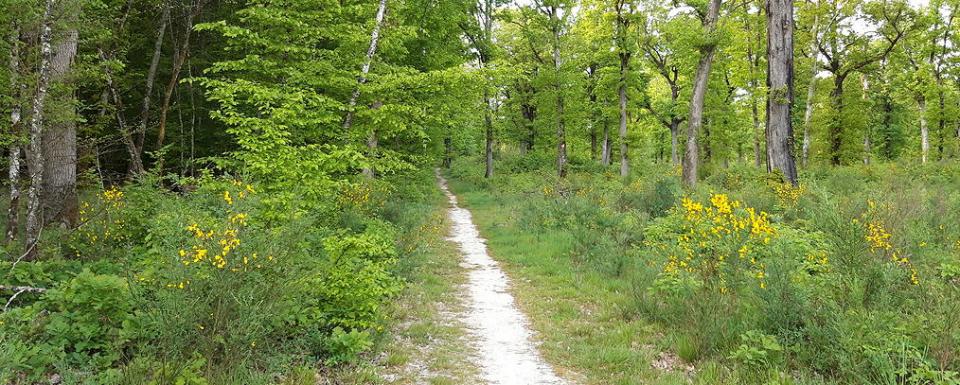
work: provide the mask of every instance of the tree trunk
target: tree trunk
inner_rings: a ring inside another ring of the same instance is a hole
[[[146,130],[149,120],[152,94],[156,79],[157,70],[161,56],[164,37],[170,17],[170,5],[166,1],[163,6],[163,10],[160,25],[157,32],[157,37],[154,43],[154,50],[146,81],[144,96],[142,103],[140,118],[140,122],[136,133],[135,150],[135,154],[131,155],[132,158],[128,172],[131,176],[137,176],[144,171],[142,158],[143,146]]]
[[[629,54],[626,52],[621,52],[620,55],[619,85],[618,89],[619,107],[619,129],[620,151],[621,158],[620,161],[620,177],[626,177],[629,173],[629,150],[627,138],[627,104],[626,75],[629,63]]]
[[[812,36],[810,50],[812,58],[811,69],[811,79],[808,85],[804,116],[803,126],[802,159],[802,164],[805,168],[808,162],[811,140],[810,131],[816,91],[816,77],[819,71],[819,60],[817,57],[819,25],[819,14],[816,14],[814,20],[812,30]]]
[[[872,132],[870,124],[867,124],[865,129],[863,147],[864,154],[863,161],[865,165],[869,165],[871,163],[872,145]],[[866,75],[861,75],[861,79],[863,88],[862,101],[863,99],[865,106],[868,100],[869,90],[869,84]]]
[[[553,28],[553,57],[557,80],[556,87],[556,103],[558,123],[557,126],[557,138],[558,142],[557,149],[557,168],[559,177],[564,178],[567,173],[566,165],[567,161],[567,156],[565,134],[565,124],[563,86],[560,80],[561,65],[560,46],[560,26],[555,24]],[[559,24],[559,19],[554,21]]]
[[[603,117],[602,122],[603,127],[602,130],[601,157],[601,166],[609,166],[611,162],[612,153],[610,137],[609,126],[607,119]]]
[[[754,165],[759,168],[762,164],[762,150],[760,136],[760,122],[758,101],[756,99],[753,95],[751,98],[751,107],[753,130]],[[752,87],[755,91],[757,87],[755,84]],[[754,80],[750,81],[754,83]]]
[[[104,73],[108,92],[115,106],[115,113],[120,134],[131,160],[128,170],[131,176],[136,176],[141,174],[144,169],[140,155],[136,144],[135,139],[126,126],[123,114],[124,109],[121,96],[114,83],[111,69],[110,69],[107,56],[101,50],[100,55],[104,63]]]
[[[704,104],[712,61],[715,51],[715,43],[711,43],[701,48],[701,54],[694,80],[687,134],[686,148],[682,171],[682,178],[685,184],[691,187],[696,185],[698,177],[698,165],[699,161],[697,135],[703,123]],[[703,25],[707,33],[712,34],[718,17],[721,0],[710,0],[708,10],[703,21]]]
[[[835,116],[831,120],[829,125],[830,137],[831,163],[836,166],[841,164],[842,136],[842,121],[844,107],[843,96],[843,83],[846,77],[842,75],[834,75],[834,86],[830,96],[834,109]]]
[[[620,2],[617,11],[617,43],[619,50],[618,55],[620,60],[618,88],[619,114],[619,118],[620,162],[620,177],[626,177],[629,173],[629,146],[627,138],[627,72],[629,68],[630,53],[627,49],[625,36],[630,22],[624,17],[624,13],[625,2]]]
[[[37,86],[32,105],[30,131],[30,143],[27,155],[27,163],[31,182],[28,192],[25,239],[24,260],[34,260],[38,254],[36,244],[39,240],[40,233],[43,225],[43,217],[41,201],[41,196],[43,187],[44,171],[43,148],[42,149],[44,108],[50,74],[50,63],[52,59],[51,37],[52,33],[51,20],[51,12],[56,0],[47,0],[43,17],[39,42],[41,50],[40,64],[37,79]]]
[[[43,133],[42,147],[44,162],[43,192],[42,197],[44,223],[48,225],[57,224],[69,229],[76,223],[78,206],[76,186],[77,180],[77,163],[76,100],[71,86],[59,87],[51,95],[51,100],[58,109],[57,118],[50,121]],[[61,40],[55,44],[50,65],[50,82],[66,85],[70,82],[69,76],[77,51],[79,36],[76,28],[67,31]]]
[[[174,58],[171,76],[165,89],[159,117],[158,130],[158,134],[155,148],[159,150],[164,145],[167,118],[173,93],[179,81],[179,74],[189,54],[191,33],[193,29],[194,19],[202,9],[204,0],[198,0],[186,17],[186,27],[184,33],[183,42]],[[162,169],[162,159],[158,159],[158,164]]]
[[[674,167],[680,164],[679,153],[678,149],[679,143],[678,144],[679,136],[680,124],[681,122],[677,119],[672,119],[670,127],[671,143],[671,163]]]
[[[483,95],[485,107],[484,110],[485,147],[485,178],[490,178],[493,176],[494,168],[494,158],[493,154],[494,146],[494,135],[492,118],[493,100],[489,95],[489,91],[485,90]]]
[[[19,48],[20,44],[20,35],[19,26],[13,21],[10,42],[11,51],[9,63],[11,97],[12,101],[10,117],[11,121],[11,133],[12,139],[9,149],[9,167],[8,171],[10,190],[10,198],[8,210],[7,226],[5,236],[5,243],[9,243],[16,239],[19,229],[20,193],[21,145],[20,141],[22,113],[22,98],[24,94],[24,85],[20,80],[21,65]]]
[[[926,101],[924,96],[921,93],[917,98],[919,110],[920,129],[921,137],[921,162],[926,163],[928,159],[929,149],[929,134],[927,125],[926,110]]]
[[[523,104],[521,108],[525,122],[527,133],[525,141],[526,151],[533,151],[536,139],[536,129],[535,124],[536,114],[536,110],[535,106],[528,104]]]
[[[945,95],[942,84],[942,80],[938,78],[938,100],[939,104],[938,117],[938,133],[939,137],[938,144],[938,160],[943,160],[944,156],[945,142],[947,135],[946,129],[945,108]]]
[[[793,93],[793,0],[767,0],[767,84],[768,88],[766,137],[767,143],[767,171],[779,170],[792,185],[797,186],[797,174],[793,152],[794,142],[791,113],[794,98]]]
[[[447,169],[451,168],[452,160],[452,138],[448,135],[444,139],[444,150],[443,167]]]
[[[349,100],[347,107],[347,111],[343,121],[342,127],[348,129],[351,127],[353,118],[353,110],[356,105],[361,92],[360,87],[366,83],[368,74],[371,66],[373,57],[376,53],[382,27],[387,9],[387,0],[380,0],[377,13],[375,19],[375,24],[371,34],[370,42],[358,81],[358,85],[354,90]]]

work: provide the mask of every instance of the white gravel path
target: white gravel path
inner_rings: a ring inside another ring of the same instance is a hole
[[[455,196],[447,188],[446,182],[438,173],[439,185],[450,201],[448,215],[452,222],[450,240],[458,244],[463,255],[462,265],[469,273],[467,311],[462,317],[475,341],[479,355],[477,364],[481,369],[483,379],[490,385],[566,385],[567,382],[558,377],[550,365],[543,360],[532,341],[532,334],[525,316],[516,306],[514,299],[509,290],[509,280],[496,262],[487,253],[486,242],[480,235],[468,210],[459,207]]]

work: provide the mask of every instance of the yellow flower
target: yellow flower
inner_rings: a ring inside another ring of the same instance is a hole
[[[233,199],[229,191],[224,191],[223,194],[223,199],[228,205],[232,205],[233,203]]]

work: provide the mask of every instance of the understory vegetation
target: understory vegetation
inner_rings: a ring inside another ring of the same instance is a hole
[[[533,167],[520,156],[506,154],[498,162],[505,171],[491,179],[484,179],[474,158],[456,161],[451,171],[454,189],[473,210],[494,254],[506,261],[515,277],[534,284],[520,284],[520,299],[543,334],[545,353],[589,375],[590,383],[694,383],[821,384],[846,383],[897,384],[960,384],[960,277],[960,226],[950,213],[960,211],[960,170],[954,165],[877,164],[805,171],[798,188],[749,165],[716,170],[695,189],[682,190],[674,168],[650,165],[623,179],[590,163],[575,164],[567,178],[557,178],[551,167]],[[662,371],[653,368],[665,355],[681,359]]]
[[[0,316],[0,383],[46,382],[53,374],[64,383],[111,384],[250,384],[265,383],[313,384],[318,363],[331,365],[356,362],[362,353],[370,349],[388,321],[385,304],[404,287],[396,262],[416,252],[420,246],[397,243],[418,230],[438,203],[432,172],[407,175],[408,183],[389,178],[345,183],[333,191],[326,207],[307,206],[288,197],[291,191],[229,175],[179,179],[176,184],[188,193],[166,192],[153,187],[150,180],[121,189],[113,188],[83,199],[80,226],[74,232],[46,232],[42,261],[1,264],[4,281],[17,286],[48,287],[45,293],[23,293],[9,302]]]

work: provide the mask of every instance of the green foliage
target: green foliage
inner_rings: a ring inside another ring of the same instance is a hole
[[[731,353],[730,358],[746,366],[756,368],[768,368],[776,365],[784,349],[777,341],[776,336],[767,335],[755,330],[750,330],[740,336],[742,343]]]

